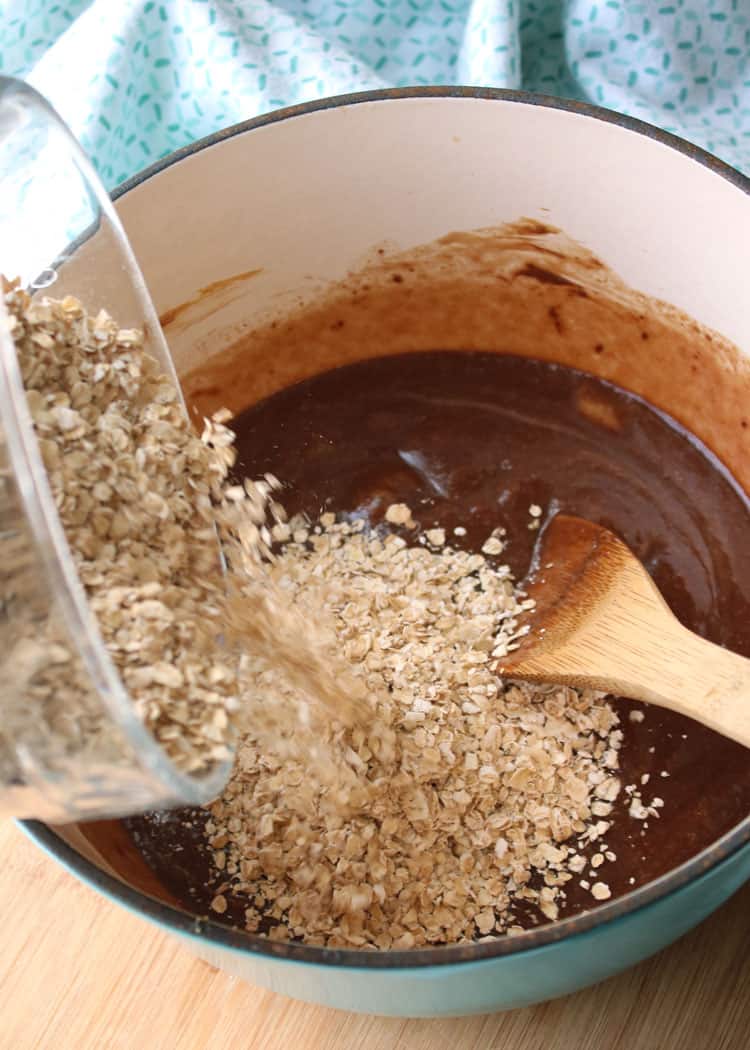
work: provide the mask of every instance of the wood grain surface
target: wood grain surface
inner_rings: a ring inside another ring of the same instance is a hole
[[[743,1050],[750,1045],[750,883],[695,932],[647,962],[590,990],[540,1006],[501,1014],[444,1020],[405,1020],[359,1016],[300,1003],[254,988],[208,967],[165,934],[105,900],[76,881],[42,853],[10,822],[0,823],[2,934],[0,938],[0,1043],[2,1050],[273,1050],[573,1050]]]

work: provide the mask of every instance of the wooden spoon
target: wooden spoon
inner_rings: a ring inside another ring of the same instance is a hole
[[[750,660],[717,646],[690,632],[677,621],[641,563],[624,543],[606,529],[579,518],[558,514],[544,530],[525,589],[537,604],[521,621],[530,628],[515,651],[500,659],[498,670],[506,677],[590,688],[672,709],[750,747]]]

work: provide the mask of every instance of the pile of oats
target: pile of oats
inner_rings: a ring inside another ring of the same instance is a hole
[[[244,737],[230,784],[211,808],[206,830],[216,871],[215,912],[224,913],[229,895],[246,903],[246,928],[313,944],[388,949],[464,941],[518,930],[519,911],[555,920],[568,882],[582,874],[590,848],[603,841],[621,784],[617,772],[621,735],[615,713],[598,693],[502,682],[495,671],[499,659],[513,646],[525,600],[498,559],[451,548],[441,528],[418,535],[409,507],[397,503],[386,512],[386,523],[374,532],[360,520],[338,520],[329,512],[313,525],[277,522],[266,538],[279,542],[258,577],[277,610],[282,602],[304,623],[311,619],[329,634],[325,656],[345,655],[370,716],[337,719],[334,707],[316,705],[279,661],[272,643],[254,647],[242,670]],[[490,555],[500,554],[504,543],[498,530],[483,547]],[[591,887],[592,903],[610,895],[605,881]],[[252,603],[254,583],[236,597]],[[615,857],[603,845],[597,865]]]
[[[215,507],[224,501],[225,478],[232,461],[232,436],[219,422],[208,425],[204,442],[192,431],[173,383],[143,350],[142,332],[122,329],[103,311],[91,317],[75,298],[31,300],[22,290],[13,287],[4,294],[27,401],[52,492],[79,576],[109,653],[141,718],[179,769],[195,774],[230,756],[231,716],[238,706],[237,665],[218,645],[224,596],[215,529]],[[96,731],[97,705],[82,711],[70,691],[77,692],[70,651],[58,645],[59,657],[29,638],[18,641],[21,646],[37,645],[36,666],[27,677],[29,690],[48,724],[72,735]]]
[[[516,931],[521,913],[556,919],[570,880],[616,859],[604,841],[619,791],[617,715],[598,693],[506,683],[497,675],[497,662],[514,646],[525,601],[506,567],[496,564],[505,542],[502,529],[488,537],[479,554],[453,548],[439,526],[422,533],[407,504],[392,505],[378,530],[326,513],[314,524],[285,518],[274,476],[240,485],[228,481],[235,455],[226,413],[207,422],[201,439],[192,432],[173,385],[143,349],[141,332],[120,329],[105,312],[90,317],[77,300],[31,299],[12,288],[5,296],[35,432],[77,571],[108,651],[144,723],[179,768],[195,774],[228,757],[235,733],[242,735],[233,775],[205,825],[216,871],[215,912],[225,912],[229,894],[244,901],[247,928],[316,944],[388,949],[464,941]],[[72,741],[96,733],[101,707],[87,700],[76,656],[53,638],[19,633],[13,663],[27,662],[25,708]],[[593,902],[611,895],[605,880],[589,885]],[[229,579],[221,579],[216,532],[223,541]],[[542,508],[531,507],[531,528],[538,524]],[[631,811],[641,805],[634,788]]]

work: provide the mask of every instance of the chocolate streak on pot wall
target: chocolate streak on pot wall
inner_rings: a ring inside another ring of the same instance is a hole
[[[494,229],[451,233],[430,244],[398,253],[375,251],[371,263],[338,284],[311,293],[311,299],[287,297],[273,314],[254,313],[254,286],[249,284],[236,342],[231,345],[231,334],[191,348],[183,335],[177,362],[187,400],[197,420],[226,405],[235,413],[289,384],[345,363],[399,352],[441,349],[482,350],[529,356],[578,368],[637,393],[671,415],[702,440],[729,467],[746,490],[750,488],[750,360],[726,340],[677,309],[630,288],[591,252],[553,227],[529,218]]]

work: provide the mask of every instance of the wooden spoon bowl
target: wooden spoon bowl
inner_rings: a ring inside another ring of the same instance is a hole
[[[515,651],[502,658],[498,669],[503,676],[534,682],[550,682],[591,688],[669,708],[698,721],[728,737],[750,747],[750,661],[690,632],[675,618],[642,564],[625,544],[607,529],[574,516],[557,515],[542,533],[525,589],[536,606],[525,614],[522,623],[530,628]]]

